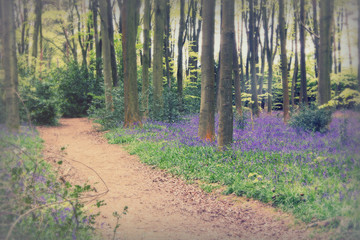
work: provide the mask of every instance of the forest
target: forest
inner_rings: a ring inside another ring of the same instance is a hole
[[[0,238],[9,239],[276,239],[357,239],[360,235],[360,45],[360,0],[0,0]],[[252,203],[251,212],[246,215],[242,209]],[[162,223],[157,226],[150,219],[156,219]],[[198,229],[209,228],[208,235]],[[131,197],[118,193],[127,191]]]

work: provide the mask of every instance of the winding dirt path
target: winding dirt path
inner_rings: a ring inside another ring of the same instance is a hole
[[[97,192],[105,191],[107,186],[109,192],[101,198],[108,204],[100,208],[101,214],[98,218],[98,226],[106,239],[112,239],[112,233],[117,220],[111,215],[115,211],[121,212],[124,206],[128,206],[129,210],[128,214],[120,220],[120,226],[117,232],[117,239],[223,239],[307,239],[308,233],[304,226],[295,225],[292,217],[256,201],[230,196],[225,197],[218,194],[207,194],[194,185],[186,184],[183,180],[173,177],[165,172],[143,164],[139,160],[137,156],[130,155],[118,145],[110,145],[103,137],[102,133],[95,130],[91,121],[84,118],[76,119],[60,119],[60,126],[52,127],[38,127],[41,138],[45,140],[44,158],[55,166],[57,161],[63,160],[63,164],[59,167],[60,177],[74,184],[82,184],[87,181],[96,187]],[[84,165],[95,169],[99,176],[93,171]],[[101,181],[100,177],[104,180],[106,186]]]

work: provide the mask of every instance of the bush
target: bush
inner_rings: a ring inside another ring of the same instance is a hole
[[[298,130],[317,132],[321,132],[322,133],[327,131],[328,130],[328,126],[331,121],[331,111],[326,109],[320,109],[315,106],[316,105],[312,105],[308,107],[303,107],[299,112],[291,116],[289,123],[290,126]]]
[[[92,94],[92,102],[87,112],[90,118],[96,119],[94,121],[100,124],[104,130],[115,128],[120,126],[124,119],[124,90],[120,81],[119,83],[121,86],[112,89],[112,97],[114,105],[114,111],[107,111],[105,105],[105,95],[98,95]]]
[[[100,88],[99,84],[94,75],[90,70],[86,68],[81,66],[76,62],[71,62],[64,68],[58,69],[58,76],[57,80],[60,106],[61,113],[66,117],[80,117],[86,115],[92,100],[91,95],[94,94],[99,94]]]
[[[163,101],[163,105],[160,112],[158,113],[151,110],[155,108],[150,106],[150,111],[149,113],[150,119],[171,123],[173,123],[180,120],[180,105],[177,92],[174,90],[167,87],[165,87],[162,95]],[[155,104],[151,95],[150,94],[150,98],[151,104],[152,106]]]
[[[58,117],[58,105],[54,93],[54,85],[46,81],[41,81],[37,79],[30,80],[30,85],[23,85],[20,89],[20,95],[22,99],[23,103],[20,103],[20,111],[21,121],[25,122],[29,122],[29,116],[32,123],[38,125],[53,125],[57,123]]]

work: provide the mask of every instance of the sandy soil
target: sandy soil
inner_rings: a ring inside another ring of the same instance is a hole
[[[102,133],[95,130],[91,121],[84,118],[76,119],[60,119],[60,126],[52,127],[38,127],[40,135],[45,142],[45,147],[43,154],[45,159],[59,168],[61,179],[80,185],[87,181],[96,188],[98,193],[109,191],[101,198],[108,205],[101,207],[101,215],[97,218],[98,227],[105,239],[112,239],[113,230],[117,220],[112,215],[114,211],[122,212],[124,206],[129,206],[128,214],[120,220],[120,226],[116,234],[116,239],[263,239],[306,239],[309,233],[304,225],[294,224],[294,219],[289,215],[276,210],[270,206],[248,199],[231,196],[222,196],[217,193],[207,194],[194,184],[190,184],[163,171],[141,163],[138,157],[127,153],[121,146],[108,144]],[[60,160],[64,161],[60,167],[55,163]],[[89,211],[98,211],[89,205]]]

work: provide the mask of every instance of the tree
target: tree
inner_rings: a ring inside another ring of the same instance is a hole
[[[92,0],[92,6],[93,20],[94,38],[95,47],[96,57],[96,76],[97,80],[99,80],[101,76],[101,55],[102,55],[101,51],[101,47],[99,38],[98,27],[98,0]]]
[[[282,76],[283,98],[283,107],[284,121],[287,122],[290,116],[289,115],[289,102],[288,81],[287,61],[286,48],[286,28],[285,23],[284,4],[284,0],[279,0],[279,22],[280,34],[281,56],[281,62]]]
[[[314,36],[315,34],[314,40],[315,54],[315,58],[316,62],[315,63],[315,76],[318,77],[319,59],[319,43],[320,45],[319,38],[318,24],[317,13],[317,4],[318,4],[317,0],[312,0],[313,12],[313,22]]]
[[[112,111],[113,109],[113,105],[112,94],[111,94],[113,83],[112,79],[111,60],[111,52],[110,41],[108,31],[109,26],[108,21],[109,19],[107,13],[108,15],[107,6],[107,0],[99,0],[100,10],[101,24],[102,46],[103,62],[104,80],[105,96],[105,100],[106,110],[108,111]]]
[[[358,0],[358,88],[360,91],[360,0]]]
[[[297,34],[298,30],[298,13],[297,8],[298,10],[297,0],[295,0],[293,1],[294,9],[294,30],[295,48],[295,58],[293,74],[293,78],[291,88],[291,100],[292,106],[294,109],[295,105],[295,98],[297,81],[298,73],[298,38]]]
[[[219,120],[218,141],[218,145],[221,150],[228,146],[232,143],[233,135],[233,122],[232,99],[232,82],[233,60],[233,47],[235,34],[234,31],[234,0],[223,0],[223,13],[227,14],[222,14],[221,31],[220,49],[221,59],[220,75],[219,86],[219,97],[220,101],[219,112]]]
[[[199,130],[198,134],[200,138],[204,140],[213,141],[215,137],[215,107],[214,84],[215,79],[214,70],[214,33],[215,17],[214,19],[215,11],[215,0],[209,0],[205,2],[202,2],[203,6],[203,30],[202,35],[201,74],[201,100],[200,111],[199,126]]]
[[[334,0],[321,0],[320,3],[320,38],[319,61],[319,74],[318,97],[318,103],[321,105],[326,104],[331,98],[330,80],[331,66],[331,28],[333,15],[334,5]]]
[[[110,0],[107,0],[107,15],[106,15],[108,19],[108,28],[106,28],[109,36],[110,47],[111,67],[111,72],[112,76],[113,86],[118,86],[118,78],[117,69],[116,58],[114,42],[114,36],[113,17],[113,13]]]
[[[124,101],[125,116],[124,127],[130,127],[140,122],[140,118],[138,102],[137,77],[136,47],[137,27],[137,11],[139,2],[132,0],[124,0],[122,8],[122,30],[123,34],[122,41],[123,48],[124,70],[124,94],[125,96]]]
[[[35,19],[33,37],[33,41],[32,56],[35,58],[37,58],[38,50],[38,40],[39,34],[41,39],[41,33],[40,35],[42,24],[41,18],[42,14],[42,0],[35,0]]]
[[[18,77],[17,68],[16,47],[15,27],[14,16],[14,6],[12,0],[0,0],[0,6],[2,27],[1,31],[2,43],[2,51],[3,55],[2,60],[3,67],[5,72],[4,85],[5,113],[5,119],[6,125],[9,130],[17,132],[19,129],[20,123],[19,110],[19,106],[17,93],[18,89]]]
[[[301,0],[300,3],[300,54],[300,70],[301,74],[300,97],[300,102],[303,104],[308,104],[307,91],[306,68],[306,61],[305,50],[306,46],[305,27],[305,0]]]
[[[183,35],[185,27],[185,10],[184,12],[185,4],[185,0],[180,0],[180,15],[179,26],[178,45],[177,44],[178,48],[177,69],[177,89],[180,101],[180,104],[182,104],[183,86],[183,51],[184,39],[183,41],[184,36]]]
[[[251,56],[250,54],[251,75],[251,96],[252,94],[251,101],[252,111],[253,115],[259,116],[258,96],[257,95],[257,81],[256,70],[256,66],[257,46],[256,48],[257,42],[256,44],[257,39],[255,29],[255,25],[256,21],[255,16],[254,4],[253,0],[249,0],[249,49]]]
[[[154,112],[159,113],[162,107],[162,103],[163,81],[163,53],[164,39],[163,39],[165,23],[165,10],[166,0],[155,0],[155,4],[154,8],[155,14],[154,44],[153,63],[153,75],[154,97]]]
[[[150,0],[145,0],[144,10],[143,25],[144,26],[143,33],[144,42],[143,49],[143,57],[142,62],[143,66],[142,71],[142,104],[143,112],[142,116],[144,120],[148,117],[149,109],[149,77],[150,57],[150,53],[149,49],[150,45],[150,32],[149,34],[151,17],[150,14]]]

